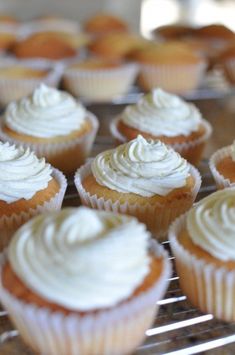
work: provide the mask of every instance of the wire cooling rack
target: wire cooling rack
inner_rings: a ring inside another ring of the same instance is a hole
[[[164,299],[159,301],[159,312],[152,327],[146,331],[146,341],[136,350],[135,355],[151,355],[155,354],[176,355],[185,355],[202,353],[205,354],[218,354],[229,355],[235,353],[235,324],[230,324],[215,320],[211,314],[203,314],[189,304],[186,297],[182,292],[179,285],[179,279],[175,271],[170,280],[170,285]],[[0,309],[0,355],[30,355],[34,354],[23,344],[20,337],[9,320],[7,314],[4,310]],[[211,176],[208,169],[207,161],[203,161],[200,166],[200,170],[203,178],[203,184],[199,194],[199,199],[214,191],[215,187]],[[73,181],[69,181],[69,185],[64,204],[66,206],[79,206],[79,199]],[[165,241],[163,245],[169,252],[173,264],[175,259],[171,256],[169,242]]]

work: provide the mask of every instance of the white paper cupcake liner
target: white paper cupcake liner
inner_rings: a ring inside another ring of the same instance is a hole
[[[8,244],[10,239],[17,229],[27,221],[34,216],[50,210],[59,210],[61,207],[67,186],[67,181],[64,175],[58,170],[53,167],[53,171],[52,175],[59,184],[60,188],[56,195],[42,205],[38,205],[37,207],[28,209],[29,210],[19,213],[13,214],[9,216],[3,215],[5,216],[0,217],[0,250],[3,250]]]
[[[180,201],[172,199],[171,203],[157,203],[153,204],[147,203],[144,205],[139,205],[138,203],[132,204],[126,202],[121,204],[118,200],[114,202],[111,199],[99,198],[95,195],[90,195],[90,193],[85,190],[82,183],[83,183],[84,178],[91,174],[91,160],[80,168],[75,175],[75,185],[78,191],[82,204],[90,207],[94,209],[109,211],[135,216],[142,222],[146,224],[151,233],[159,240],[165,240],[167,231],[169,226],[173,220],[190,209],[196,197],[201,185],[201,177],[199,171],[190,164],[190,175],[195,179],[195,184],[191,192],[185,195]]]
[[[44,83],[48,85],[48,86],[57,87],[61,78],[64,67],[60,64],[54,64],[49,61],[45,60],[15,60],[11,58],[7,58],[0,62],[0,66],[1,68],[20,65],[28,67],[33,69],[37,69],[48,70],[48,74],[44,77],[40,78],[0,78],[0,105],[4,106],[11,102],[22,98],[22,97],[30,95],[33,91],[40,83]]]
[[[89,100],[97,101],[101,101],[110,100],[118,96],[126,93],[135,80],[138,72],[138,65],[133,63],[131,64],[124,64],[121,66],[116,68],[91,70],[83,70],[68,68],[65,72],[63,76],[63,81],[65,88],[69,91],[74,95]]]
[[[192,164],[197,165],[199,162],[203,153],[204,148],[206,143],[210,137],[212,133],[212,127],[210,123],[206,120],[202,119],[201,123],[205,133],[198,138],[188,142],[180,143],[168,144],[183,157],[188,160]],[[121,134],[118,130],[118,123],[121,119],[121,116],[118,116],[111,121],[110,127],[110,131],[117,144],[122,144],[127,142],[127,138]]]
[[[209,167],[215,181],[216,185],[218,189],[222,189],[227,187],[234,186],[235,184],[235,183],[232,183],[229,179],[224,177],[216,168],[219,162],[223,160],[224,158],[231,157],[232,151],[232,146],[229,146],[222,148],[214,153],[211,157],[209,161]]]
[[[70,315],[65,315],[61,312],[52,312],[50,309],[40,308],[35,305],[25,303],[19,300],[12,295],[0,284],[0,298],[3,305],[24,340],[34,351],[49,355],[98,355],[96,354],[117,355],[131,353],[143,340],[145,336],[145,332],[153,322],[157,309],[157,301],[163,297],[169,282],[169,278],[171,274],[171,265],[163,248],[153,241],[151,243],[151,253],[163,259],[163,270],[159,280],[156,281],[153,286],[140,294],[131,298],[112,308],[99,311],[82,315],[74,312]],[[5,261],[5,257],[2,253],[1,268]]]
[[[74,173],[78,167],[82,165],[87,157],[89,155],[98,130],[99,124],[98,120],[95,115],[88,111],[87,115],[87,119],[91,124],[92,127],[90,131],[83,135],[77,138],[74,138],[68,141],[55,143],[33,143],[25,142],[18,140],[12,138],[6,134],[2,131],[2,127],[3,123],[0,123],[0,140],[4,142],[8,142],[17,146],[22,146],[25,148],[30,148],[30,150],[34,151],[38,157],[45,157],[47,161],[57,168],[63,171],[64,173],[69,175]],[[63,160],[58,157],[63,154]],[[67,161],[65,163],[65,153]]]
[[[165,64],[159,65],[150,65],[142,64],[140,65],[139,84],[144,90],[149,91],[156,87],[160,87],[165,90],[179,94],[187,93],[197,88],[202,80],[206,68],[206,64],[203,62],[197,64],[183,65],[169,65]]]
[[[193,305],[197,307],[203,312],[213,314],[216,318],[228,321],[235,321],[235,305],[234,301],[235,297],[235,271],[228,271],[226,268],[218,267],[214,264],[210,264],[201,259],[200,259],[193,255],[180,244],[177,237],[186,227],[186,213],[175,221],[170,228],[169,233],[169,238],[172,251],[175,257],[177,272],[180,279],[180,283],[182,290]]]

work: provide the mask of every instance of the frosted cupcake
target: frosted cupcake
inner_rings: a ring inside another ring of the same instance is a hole
[[[1,271],[0,299],[26,343],[37,353],[67,355],[72,348],[82,355],[108,354],[117,355],[131,353],[144,339],[146,330],[153,322],[158,301],[165,292],[171,272],[170,263],[165,252],[156,242],[150,242],[148,233],[143,224],[138,223],[136,219],[106,212],[93,211],[84,207],[76,209],[65,209],[61,211],[37,217],[22,227],[15,235],[8,249],[7,256],[2,264]]]
[[[89,154],[98,128],[98,120],[93,114],[89,112],[77,101],[68,93],[54,89],[41,84],[30,96],[8,105],[4,114],[0,134],[0,138],[4,141],[8,141],[16,144],[20,144],[35,151],[38,156],[45,157],[47,161],[67,174],[73,173],[84,161]]]
[[[8,243],[11,236],[21,225],[34,216],[47,210],[60,209],[67,184],[64,175],[58,170],[53,168],[42,159],[38,159],[33,152],[22,147],[17,148],[13,145],[0,143],[0,228],[1,232],[0,239],[0,249],[2,250]]]
[[[153,234],[159,238],[164,238],[166,232],[170,224],[175,218],[189,209],[193,203],[195,199],[201,183],[199,172],[177,153],[171,148],[159,141],[145,140],[141,135],[135,139],[114,149],[105,151],[101,153],[91,162],[89,162],[78,170],[75,176],[75,184],[83,204],[97,209],[118,212],[134,216],[146,224],[148,228]]]
[[[232,145],[222,148],[215,152],[210,159],[209,164],[210,169],[215,181],[218,188],[220,189],[224,188],[229,187],[235,184],[235,141]]]
[[[235,194],[235,188],[228,188],[214,193],[202,200],[185,215],[176,220],[170,229],[169,236],[173,253],[176,259],[176,265],[181,287],[190,302],[204,312],[213,314],[216,318],[228,321],[235,321],[235,307],[234,303],[235,293]]]
[[[140,134],[147,138],[159,139],[163,142],[170,145],[192,164],[198,164],[202,156],[205,145],[211,134],[212,129],[209,123],[203,119],[198,109],[191,103],[187,103],[179,97],[168,93],[159,88],[152,90],[149,94],[142,96],[137,104],[127,106],[121,114],[111,122],[111,132],[118,143],[123,143],[136,137]]]

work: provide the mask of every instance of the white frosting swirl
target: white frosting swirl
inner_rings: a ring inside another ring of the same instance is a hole
[[[127,106],[121,115],[121,120],[127,125],[143,132],[149,133],[157,137],[162,136],[172,137],[180,135],[186,136],[197,130],[202,119],[199,110],[192,104],[185,102],[179,97],[168,93],[160,89],[153,89],[152,92],[142,97],[136,105]]]
[[[156,195],[165,196],[174,189],[182,187],[186,185],[186,180],[189,175],[190,167],[186,160],[171,148],[160,141],[146,140],[140,135],[137,138],[114,149],[100,153],[93,161],[91,166],[93,175],[99,184],[122,193],[134,193],[141,196],[150,197]]]
[[[48,186],[48,182],[52,179],[51,175],[52,171],[51,166],[45,162],[45,158],[38,159],[34,153],[29,150],[29,148],[25,149],[22,147],[16,147],[7,143],[4,144],[0,142],[0,199],[8,203],[14,202],[23,198],[27,200],[31,199],[35,194],[37,192],[44,189]]]
[[[45,138],[68,135],[73,131],[79,129],[84,122],[86,114],[85,108],[79,103],[68,93],[52,88],[47,87],[45,84],[40,84],[30,96],[9,104],[4,115],[4,119],[6,126],[13,130],[13,131],[31,136]]]
[[[149,271],[148,241],[149,235],[144,225],[140,223],[134,218],[108,212],[91,210],[85,207],[70,208],[44,215],[38,216],[27,223],[16,233],[9,247],[8,254],[10,263],[14,271],[18,276],[28,287],[47,300],[70,309],[84,311],[110,307],[129,297],[141,283]]]
[[[197,245],[210,254],[219,259],[224,261],[235,260],[235,188],[229,188],[214,193],[200,201],[194,208],[190,210],[187,216],[187,229],[194,244]]]

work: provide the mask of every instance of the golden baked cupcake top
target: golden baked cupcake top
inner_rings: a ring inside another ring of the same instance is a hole
[[[113,190],[123,193],[132,193],[146,197],[151,197],[155,195],[165,196],[173,190],[185,186],[190,175],[190,165],[176,152],[172,148],[157,140],[145,140],[140,134],[136,139],[121,145],[114,149],[105,151],[99,154],[92,162],[91,167],[92,173],[98,183]]]
[[[97,34],[99,35],[108,33],[113,32],[126,32],[128,29],[128,25],[120,18],[114,15],[110,14],[103,13],[99,13],[89,18],[91,19],[88,19],[84,26],[85,31],[86,31],[93,34]]]
[[[200,55],[186,44],[179,42],[164,42],[166,43],[153,44],[144,48],[137,50],[132,53],[132,59],[138,62],[143,64],[156,65],[176,65],[195,64],[199,63],[203,60]]]
[[[49,71],[47,70],[40,69],[36,69],[24,66],[18,65],[10,65],[12,66],[0,67],[0,78],[12,79],[39,78],[43,78],[48,75]]]
[[[48,33],[41,32],[32,35],[23,40],[16,43],[11,49],[12,53],[19,58],[35,58],[39,57],[50,59],[61,59],[69,57],[76,55],[76,51],[73,45],[68,41],[67,37],[65,39],[60,36],[56,35],[48,35]]]
[[[143,38],[137,35],[126,33],[109,33],[104,36],[97,38],[89,45],[89,49],[92,54],[103,57],[107,58],[116,59],[116,60],[124,58],[132,51],[136,49],[146,47],[149,42]]]
[[[191,35],[192,34],[194,29],[192,27],[180,24],[169,24],[171,25],[166,25],[158,27],[157,28],[153,30],[153,34],[161,37],[165,39],[166,40],[178,40],[186,37]]]
[[[235,36],[235,33],[227,27],[221,24],[211,24],[209,25],[200,27],[194,30],[194,35],[203,39],[214,40],[233,40]]]
[[[25,149],[22,147],[17,147],[8,143],[0,143],[0,200],[9,204],[18,201],[22,199],[29,200],[39,191],[45,189],[52,178],[52,169],[50,165],[46,163],[44,158],[38,159],[34,153],[29,150],[29,148]]]
[[[186,223],[189,235],[193,243],[209,253],[211,255],[220,260],[224,261],[235,260],[235,188],[229,188],[215,192],[202,200],[193,207],[188,213]]]
[[[20,280],[31,290],[46,300],[70,310],[88,311],[111,307],[132,295],[135,289],[142,283],[150,268],[150,258],[148,250],[149,233],[146,231],[146,227],[134,218],[109,212],[103,212],[82,207],[78,208],[69,208],[36,217],[19,229],[11,241],[8,251],[8,257],[11,267]]]
[[[65,136],[76,130],[80,129],[85,121],[86,117],[86,109],[68,93],[63,91],[48,87],[44,84],[40,84],[31,95],[15,102],[10,103],[7,107],[3,118],[5,126],[13,131],[21,134],[35,137],[48,138],[59,136]]]
[[[178,96],[168,93],[160,88],[156,88],[146,95],[142,96],[137,103],[126,107],[120,115],[120,120],[126,125],[140,131],[148,133],[155,136],[162,136],[173,137],[181,135],[188,136],[193,132],[198,130],[202,120],[201,114],[195,105],[191,103],[188,103]]]

